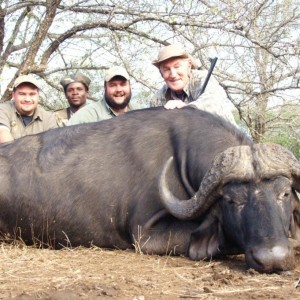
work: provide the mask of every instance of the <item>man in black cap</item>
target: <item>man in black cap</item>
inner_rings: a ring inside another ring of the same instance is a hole
[[[78,73],[64,78],[60,82],[64,89],[65,95],[69,103],[69,107],[56,111],[57,121],[60,127],[65,126],[67,122],[71,117],[74,114],[81,108],[87,104],[87,100],[89,92],[90,79],[86,76],[82,74]]]

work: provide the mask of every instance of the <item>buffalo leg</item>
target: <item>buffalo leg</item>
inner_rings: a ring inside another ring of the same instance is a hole
[[[199,224],[193,222],[189,222],[181,221],[174,219],[171,220],[167,219],[167,220],[159,222],[150,228],[146,229],[142,227],[138,227],[135,231],[133,235],[133,245],[137,251],[149,254],[166,255],[186,255],[190,241],[190,237],[192,232]]]

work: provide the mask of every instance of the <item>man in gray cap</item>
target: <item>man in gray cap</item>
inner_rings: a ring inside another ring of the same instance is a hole
[[[130,102],[131,98],[131,92],[130,79],[129,75],[125,69],[119,66],[115,66],[106,71],[105,75],[104,88],[104,96],[102,100],[90,104],[86,106],[81,109],[74,115],[70,119],[67,124],[68,126],[83,123],[93,122],[100,121],[112,118],[125,113],[128,111],[141,108],[138,104],[132,103]]]
[[[157,91],[154,97],[150,102],[150,106],[160,106],[162,105],[167,109],[181,108],[187,105],[190,105],[196,108],[208,111],[221,116],[233,123],[236,124],[232,113],[225,104],[227,96],[224,90],[212,75],[204,93],[201,95],[201,90],[207,74],[207,72],[194,69],[196,66],[194,60],[187,51],[180,46],[175,44],[173,45],[166,46],[160,49],[157,59],[151,63],[158,68],[165,83],[161,89]]]
[[[31,75],[20,75],[15,81],[13,85],[12,100],[0,104],[0,143],[10,142],[18,138],[28,135],[36,134],[57,127],[56,119],[54,113],[45,110],[41,107],[38,106],[39,100],[39,85],[36,79]]]
[[[71,75],[64,78],[60,82],[64,89],[65,95],[69,103],[69,107],[62,109],[56,111],[57,121],[60,127],[65,126],[67,122],[71,117],[75,113],[81,108],[87,104],[87,100],[89,92],[89,87],[91,80],[86,76],[82,74],[78,73],[77,74]]]

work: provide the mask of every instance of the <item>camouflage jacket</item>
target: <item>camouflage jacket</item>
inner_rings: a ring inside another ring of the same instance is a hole
[[[213,75],[212,75],[204,92],[205,93],[201,94],[201,90],[207,74],[207,71],[193,70],[191,72],[190,78],[187,84],[184,88],[184,90],[187,96],[185,102],[199,109],[205,110],[211,113],[219,115],[228,120],[234,124],[236,124],[232,113],[229,107],[228,102],[226,106],[227,96],[225,90],[221,87]],[[158,90],[154,97],[150,101],[150,106],[160,106],[165,105],[167,101],[171,100],[171,91],[165,83],[162,88]]]

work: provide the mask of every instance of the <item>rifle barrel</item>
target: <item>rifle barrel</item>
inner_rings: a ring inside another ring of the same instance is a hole
[[[211,64],[206,77],[202,87],[200,95],[204,93],[205,90],[209,80],[212,74],[214,68],[218,59],[216,56],[215,58],[211,59]]]

